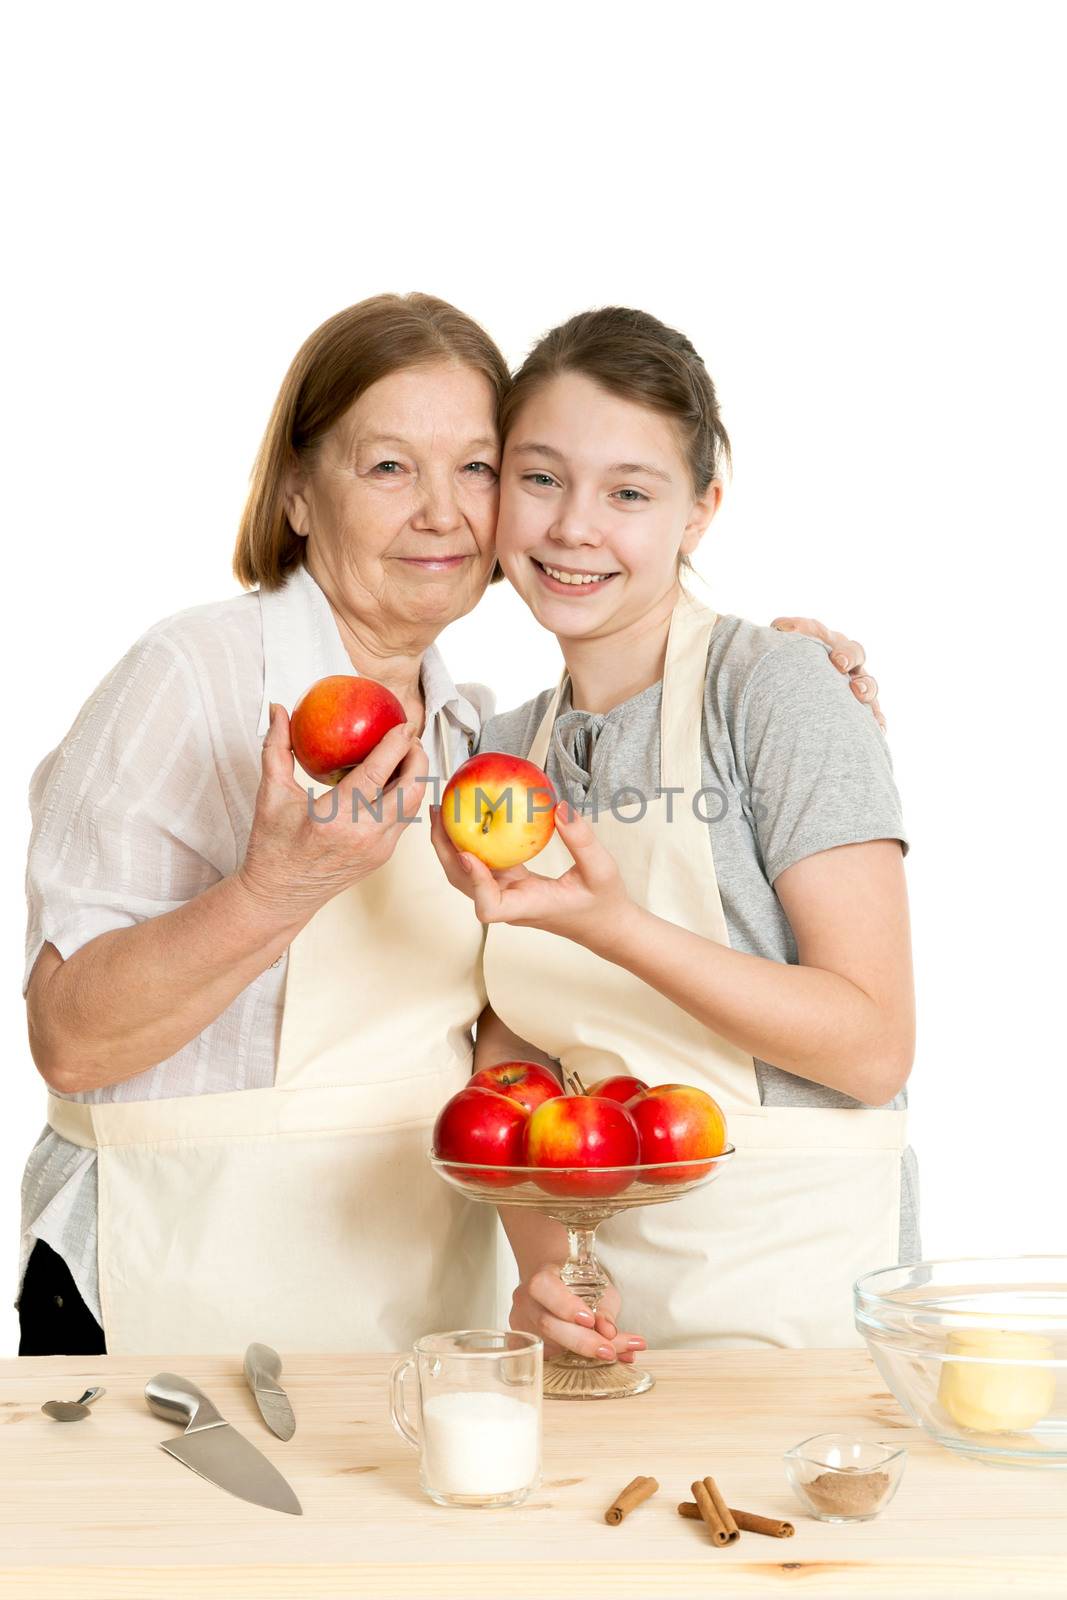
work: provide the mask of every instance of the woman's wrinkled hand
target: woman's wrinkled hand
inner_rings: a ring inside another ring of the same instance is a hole
[[[272,704],[273,720],[262,745],[261,774],[250,837],[237,876],[252,894],[286,912],[311,914],[344,889],[366,877],[391,857],[404,828],[417,816],[425,795],[428,758],[411,723],[392,728],[365,758],[329,791],[309,802],[308,789],[296,781],[288,715],[284,707]]]
[[[887,732],[886,721],[878,704],[878,683],[865,669],[865,653],[862,644],[835,630],[829,629],[817,619],[799,617],[777,617],[770,625],[780,631],[801,633],[820,640],[831,647],[830,660],[836,669],[849,678],[851,690],[856,699],[870,708],[883,734]]]
[[[544,1340],[546,1360],[566,1352],[592,1359],[632,1363],[636,1352],[647,1347],[641,1336],[619,1331],[618,1320],[621,1307],[621,1297],[617,1288],[609,1284],[594,1315],[582,1299],[566,1287],[560,1278],[560,1263],[546,1263],[534,1271],[514,1290],[510,1320],[511,1329],[537,1334]]]
[[[457,851],[446,833],[438,806],[431,807],[431,839],[451,884],[472,898],[477,916],[483,924],[503,922],[536,929],[591,944],[632,904],[614,859],[598,838],[590,823],[565,802],[557,804],[554,815],[556,828],[575,864],[557,879],[530,872],[524,865],[493,871],[469,852]]]

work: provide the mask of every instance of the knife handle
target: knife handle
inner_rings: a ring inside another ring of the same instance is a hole
[[[277,1388],[281,1372],[281,1360],[272,1348],[260,1343],[253,1343],[248,1346],[244,1361],[244,1370],[247,1382],[253,1391],[258,1387]]]
[[[154,1376],[145,1384],[145,1398],[151,1409],[159,1416],[171,1422],[180,1424],[188,1430],[220,1424],[225,1421],[212,1403],[193,1383],[176,1374],[164,1372]]]

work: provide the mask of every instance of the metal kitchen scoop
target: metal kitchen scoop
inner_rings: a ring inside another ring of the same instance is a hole
[[[275,1510],[302,1515],[301,1505],[285,1478],[260,1451],[224,1420],[208,1398],[192,1382],[172,1373],[159,1373],[145,1385],[145,1397],[152,1411],[170,1421],[187,1425],[183,1436],[161,1441],[161,1448],[219,1487],[247,1501]]]
[[[85,1391],[77,1402],[62,1401],[48,1401],[42,1405],[41,1410],[50,1417],[58,1421],[65,1422],[77,1421],[89,1416],[89,1406],[107,1391],[102,1387],[91,1387]]]
[[[278,1438],[288,1441],[295,1433],[295,1420],[290,1402],[279,1381],[282,1368],[280,1357],[272,1348],[260,1343],[249,1344],[244,1360],[244,1373],[265,1423]]]

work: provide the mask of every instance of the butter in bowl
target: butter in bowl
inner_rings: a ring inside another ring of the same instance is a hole
[[[945,1260],[886,1268],[860,1277],[854,1287],[855,1321],[886,1384],[903,1408],[937,1443],[953,1451],[991,1464],[1067,1468],[1067,1256],[1027,1256],[1010,1258]]]

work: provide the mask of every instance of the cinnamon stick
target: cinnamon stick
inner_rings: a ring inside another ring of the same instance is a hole
[[[739,1528],[720,1491],[713,1477],[706,1476],[703,1481],[706,1489],[715,1505],[716,1510],[733,1543],[740,1535]]]
[[[740,1536],[736,1523],[727,1511],[729,1522],[722,1515],[720,1507],[708,1486],[714,1486],[714,1479],[707,1478],[693,1482],[690,1488],[699,1513],[706,1525],[713,1542],[720,1546],[736,1541]],[[723,1503],[722,1512],[727,1509]]]
[[[658,1482],[652,1477],[638,1475],[623,1489],[605,1513],[605,1521],[611,1525],[619,1525],[627,1514],[653,1495],[659,1488]]]
[[[736,1509],[730,1507],[730,1513],[740,1531],[753,1532],[776,1538],[787,1538],[795,1535],[795,1526],[789,1522],[766,1517]],[[701,1519],[702,1514],[698,1505],[694,1502],[684,1502],[678,1505],[678,1514],[691,1519]]]

